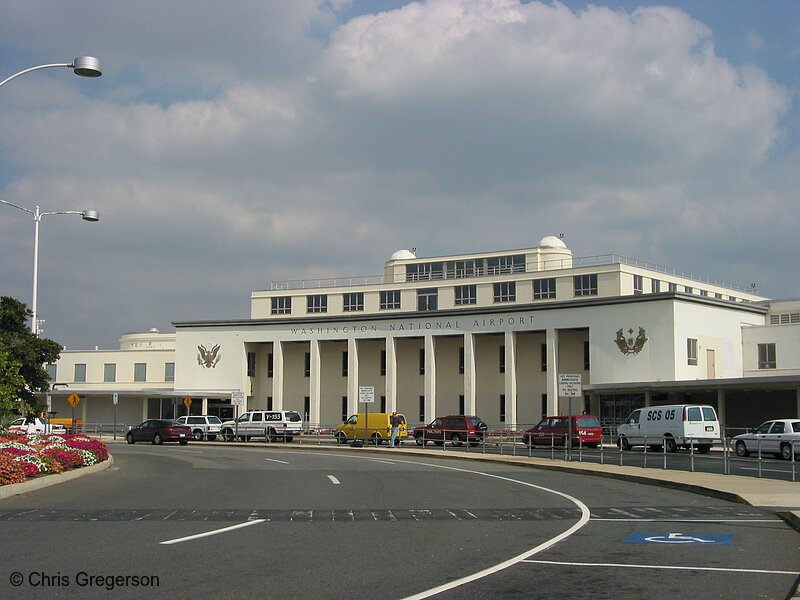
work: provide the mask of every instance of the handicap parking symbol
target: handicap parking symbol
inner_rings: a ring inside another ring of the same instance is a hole
[[[636,543],[677,544],[685,545],[690,544],[717,545],[731,545],[734,537],[732,534],[710,534],[704,533],[700,534],[677,532],[635,532],[627,537],[623,542]]]

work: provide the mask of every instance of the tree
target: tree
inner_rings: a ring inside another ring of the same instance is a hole
[[[3,296],[0,300],[0,391],[0,398],[6,399],[6,395],[13,396],[13,401],[22,400],[26,406],[26,412],[36,414],[46,409],[45,404],[36,398],[35,393],[48,391],[51,385],[44,364],[57,362],[63,347],[53,340],[36,337],[27,326],[32,314],[25,304],[11,297]],[[4,412],[3,416],[10,416],[4,410],[7,404],[4,400],[0,405],[0,411]]]

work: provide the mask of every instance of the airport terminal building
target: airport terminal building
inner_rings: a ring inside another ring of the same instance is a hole
[[[64,351],[58,363],[49,366],[56,389],[50,394],[54,410],[67,417],[72,409],[64,399],[75,391],[81,398],[77,414],[87,423],[110,423],[114,413],[117,421],[134,425],[146,418],[185,415],[185,397],[191,414],[215,414],[225,419],[252,408],[298,410],[310,425],[333,426],[359,410],[359,388],[374,387],[375,402],[370,411],[402,411],[411,423],[423,423],[445,414],[477,414],[488,423],[509,428],[530,426],[544,415],[587,410],[612,426],[638,406],[685,402],[709,402],[717,407],[722,423],[731,427],[752,426],[767,418],[800,416],[800,300],[768,300],[751,289],[616,255],[574,257],[560,238],[547,236],[533,248],[422,258],[407,250],[396,251],[385,264],[382,276],[273,282],[269,290],[251,291],[251,315],[238,320],[174,321],[175,334],[150,332],[123,335],[116,350]],[[580,376],[580,396],[559,396],[561,375]],[[231,396],[244,395],[244,407],[231,405]]]

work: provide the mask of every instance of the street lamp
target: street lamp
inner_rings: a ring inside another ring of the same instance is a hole
[[[74,211],[64,211],[44,212],[40,211],[38,204],[33,211],[29,209],[4,200],[0,199],[0,203],[8,205],[33,215],[35,224],[34,233],[34,256],[33,279],[32,308],[31,330],[34,335],[39,335],[37,317],[38,295],[38,268],[39,246],[39,227],[42,217],[49,215],[72,214],[81,215],[81,219],[91,222],[99,221],[99,212],[94,210]]]
[[[0,86],[23,74],[36,70],[53,67],[63,67],[72,68],[76,75],[93,78],[102,76],[101,66],[99,59],[89,56],[81,56],[75,58],[72,63],[59,63],[39,65],[21,71],[11,76],[0,82]]]

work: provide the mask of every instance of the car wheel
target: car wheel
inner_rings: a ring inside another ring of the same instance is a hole
[[[342,432],[340,432],[336,434],[336,440],[337,444],[341,445],[345,445],[347,443],[347,439],[346,435]]]
[[[193,438],[197,441],[202,441],[204,436],[202,430],[200,429],[195,429],[193,432]]]
[[[710,452],[711,446],[710,444],[701,444],[697,446],[697,449],[700,454],[706,454]]]
[[[415,436],[415,441],[417,445],[421,446],[425,446],[427,442],[422,435],[417,435],[419,436]]]
[[[179,444],[183,446],[187,445],[189,441],[190,440],[184,439],[180,440],[179,439]]]
[[[374,432],[370,438],[370,442],[374,445],[377,446],[382,444],[382,437],[376,432],[375,434]]]
[[[443,446],[444,442],[442,441],[434,441],[434,444],[437,446]]]
[[[152,440],[152,444],[157,445],[161,445],[163,442],[161,435],[159,433],[155,433]]]
[[[294,438],[292,437],[294,436],[285,436],[285,438],[284,438],[286,442],[292,442]]]
[[[222,433],[222,437],[226,442],[230,442],[234,441],[235,437],[233,430],[229,429],[225,429]]]
[[[533,448],[535,446],[534,441],[532,437],[528,435],[523,438],[523,441],[525,445],[529,448]]]
[[[453,434],[451,437],[451,441],[453,446],[461,446],[462,442],[461,438],[459,434]]]
[[[265,441],[268,443],[272,443],[276,441],[277,440],[277,436],[276,432],[274,428],[269,428],[266,433],[265,436]]]
[[[618,441],[618,446],[619,446],[621,450],[623,450],[627,451],[631,449],[631,446],[628,440],[625,436],[619,436]]]
[[[667,453],[673,453],[677,452],[678,447],[676,441],[672,437],[667,437],[664,442],[664,448]]]
[[[135,439],[132,433],[128,433],[126,436],[126,440],[128,444],[135,444]]]
[[[735,445],[735,452],[737,456],[742,457],[746,457],[750,455],[750,452],[747,450],[746,445],[743,441],[737,441]]]
[[[598,448],[598,443],[594,442],[590,442],[592,443],[586,443],[585,446],[589,448],[594,449]]]
[[[792,448],[791,444],[785,443],[780,446],[780,454],[781,458],[788,461],[792,459]]]
[[[214,441],[215,440],[217,436],[214,434],[210,434],[207,436],[207,440],[212,441]]]

